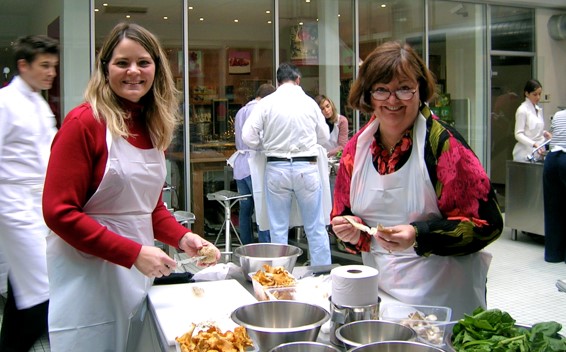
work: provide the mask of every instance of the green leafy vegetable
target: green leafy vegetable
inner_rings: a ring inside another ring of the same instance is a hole
[[[471,316],[467,315],[454,326],[452,336],[452,344],[454,349],[459,352],[536,352],[551,352],[566,351],[566,339],[558,333],[562,328],[561,324],[554,322],[543,322],[535,324],[529,329],[514,325],[516,321],[507,313],[497,309],[484,310],[478,307]]]

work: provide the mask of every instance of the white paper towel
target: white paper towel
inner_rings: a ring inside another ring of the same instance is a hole
[[[378,303],[378,270],[369,266],[361,265],[347,265],[335,268],[331,270],[332,284],[332,302],[338,306],[366,306]]]

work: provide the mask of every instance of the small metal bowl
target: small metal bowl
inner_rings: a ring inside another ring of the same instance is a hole
[[[387,341],[414,341],[417,337],[417,333],[411,328],[394,322],[375,320],[363,320],[349,323],[339,327],[336,331],[336,337],[341,342],[349,349],[376,342]]]
[[[413,341],[383,341],[360,346],[353,349],[349,350],[349,352],[445,352],[443,349],[422,343]]]
[[[272,243],[254,243],[235,248],[233,252],[234,256],[238,258],[244,275],[248,281],[251,281],[250,273],[254,273],[262,269],[264,264],[268,264],[272,267],[279,266],[283,266],[287,271],[292,272],[297,260],[303,253],[302,249],[292,245]]]
[[[294,342],[282,344],[270,350],[270,352],[341,352],[338,348],[326,344],[315,342],[299,341],[301,342]]]
[[[259,351],[268,351],[273,348],[284,343],[302,341],[316,341],[322,325],[330,319],[330,314],[321,306],[295,301],[262,301],[242,306],[233,311],[230,318],[236,323],[244,327],[254,342]]]

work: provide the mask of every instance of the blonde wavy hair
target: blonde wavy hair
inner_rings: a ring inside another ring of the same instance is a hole
[[[176,125],[180,120],[178,115],[179,111],[178,102],[179,93],[176,88],[166,54],[156,37],[146,29],[136,24],[130,23],[119,23],[112,30],[98,53],[93,74],[90,79],[85,92],[85,100],[90,104],[96,119],[105,121],[109,130],[113,136],[120,136],[127,138],[130,134],[127,125],[127,121],[130,117],[120,104],[119,98],[114,92],[107,81],[107,65],[111,60],[115,47],[125,38],[131,39],[139,44],[150,54],[156,65],[154,81],[150,90],[139,102],[142,103],[147,125],[153,145],[160,150],[165,150],[171,142]]]
[[[331,107],[332,111],[332,115],[329,119],[330,123],[334,124],[335,123],[337,122],[339,118],[339,114],[336,108],[334,103],[331,99],[326,96],[321,94],[315,97],[315,100],[319,106],[320,107],[324,101],[328,101]]]

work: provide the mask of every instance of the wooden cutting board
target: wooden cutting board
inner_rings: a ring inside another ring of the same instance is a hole
[[[191,323],[214,322],[224,331],[228,329],[233,330],[237,325],[230,319],[230,314],[238,307],[258,301],[236,280],[215,281],[173,285],[153,286],[148,293],[149,306],[155,317],[157,325],[169,346],[175,346],[175,338],[187,332]]]

